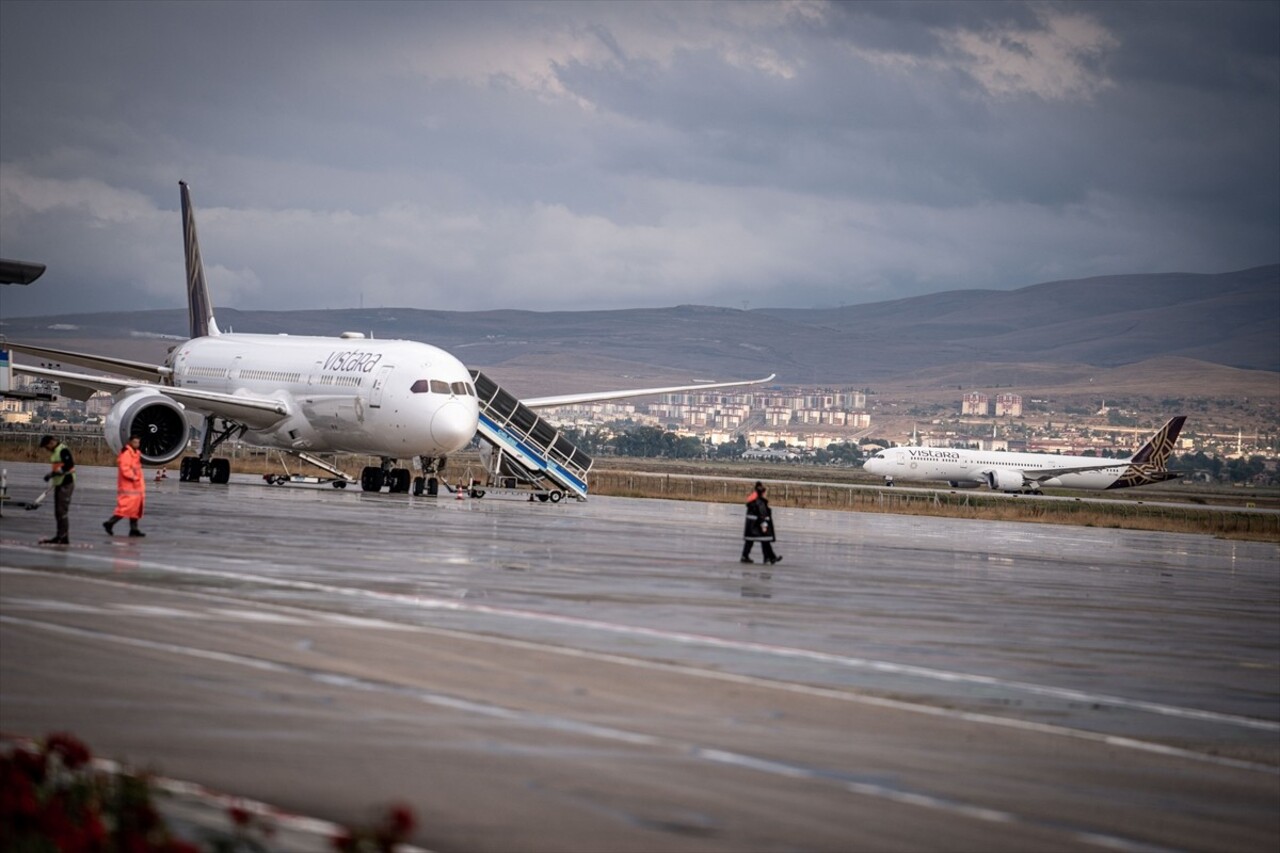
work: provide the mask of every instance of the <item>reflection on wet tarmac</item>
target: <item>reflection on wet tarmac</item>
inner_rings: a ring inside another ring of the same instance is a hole
[[[742,575],[741,596],[745,598],[767,599],[772,597],[771,581],[773,576],[771,571],[743,571]]]
[[[738,563],[742,512],[739,506],[595,498],[585,504],[463,501],[261,486],[247,480],[224,487],[167,481],[148,492],[148,540],[127,545],[83,531],[112,501],[110,471],[88,469],[76,494],[72,550],[35,547],[44,526],[35,514],[5,519],[3,565],[49,576],[111,580],[160,594],[216,598],[193,610],[190,599],[125,607],[104,603],[96,614],[104,644],[124,617],[214,626],[250,660],[257,630],[318,628],[280,645],[297,655],[335,654],[316,634],[333,628],[396,633],[426,646],[464,638],[502,648],[625,668],[639,677],[690,677],[729,689],[766,687],[785,695],[1058,738],[1274,776],[1280,761],[1280,554],[1275,545],[1143,532],[776,508],[787,562],[748,570]],[[381,692],[443,707],[641,746],[694,750],[704,760],[792,778],[836,779],[833,771],[779,756],[767,761],[744,750],[685,744],[679,736],[650,734],[638,721],[604,722],[416,687],[358,671],[281,662],[262,664],[346,690]],[[929,799],[916,788],[853,773],[843,783],[868,795]],[[0,595],[6,624],[34,626],[51,607]],[[149,648],[199,651],[203,628]]]

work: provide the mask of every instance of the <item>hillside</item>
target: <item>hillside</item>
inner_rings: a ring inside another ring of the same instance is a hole
[[[826,310],[778,308],[743,310],[686,305],[669,308],[576,312],[483,311],[467,312],[385,309],[266,312],[217,311],[222,328],[245,332],[333,335],[350,329],[383,338],[407,338],[434,342],[524,394],[612,387],[618,384],[754,377],[776,371],[779,382],[946,388],[998,385],[1022,390],[1142,386],[1157,394],[1160,384],[1177,382],[1183,394],[1280,396],[1280,265],[1213,275],[1174,274],[1116,276],[1039,284],[1012,291],[964,290]],[[132,358],[161,359],[166,348],[185,337],[185,311],[171,310],[3,319],[0,331],[13,339],[72,349],[107,350]]]

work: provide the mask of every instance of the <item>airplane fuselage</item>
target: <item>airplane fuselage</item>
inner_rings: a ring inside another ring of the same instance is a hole
[[[899,447],[882,451],[864,463],[864,470],[893,481],[944,481],[959,486],[986,486],[1011,491],[1041,487],[1098,490],[1118,488],[1132,467],[1128,461],[1118,461],[1113,466],[1060,474],[1031,483],[1023,482],[1023,472],[1054,468],[1069,468],[1104,464],[1104,460],[1094,457],[941,448]],[[1153,471],[1152,483],[1169,478]]]
[[[279,399],[289,414],[277,423],[245,432],[244,440],[256,445],[296,451],[362,453],[403,458],[445,456],[466,447],[476,433],[479,407],[467,368],[453,356],[438,347],[412,341],[254,334],[221,334],[191,339],[173,350],[170,360],[173,385],[185,389]]]

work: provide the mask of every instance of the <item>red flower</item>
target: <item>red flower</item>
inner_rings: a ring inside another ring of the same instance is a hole
[[[36,796],[36,791],[38,779],[33,780],[32,775],[21,767],[18,757],[28,755],[20,751],[11,756],[0,756],[0,816],[3,820],[0,826],[4,826],[13,822],[19,817],[32,818],[37,814],[39,806]],[[43,777],[43,765],[40,770]]]
[[[229,807],[227,811],[229,818],[237,827],[244,828],[249,824],[251,815],[242,805],[236,804]]]
[[[13,778],[17,778],[19,774],[27,779],[30,783],[38,785],[44,781],[46,772],[46,763],[43,756],[25,749],[16,748],[10,757],[5,759],[5,773],[9,774],[11,763]]]
[[[182,840],[169,840],[161,849],[161,853],[203,853],[198,846]]]
[[[399,803],[394,805],[388,810],[387,817],[388,826],[393,836],[398,839],[402,839],[408,836],[416,826],[416,818],[412,809],[407,804]]]
[[[77,769],[91,760],[91,753],[84,743],[69,733],[52,733],[46,739],[46,750],[48,754],[55,754],[59,756],[64,766],[72,770]]]

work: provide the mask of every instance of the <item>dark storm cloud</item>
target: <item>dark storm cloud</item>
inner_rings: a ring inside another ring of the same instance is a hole
[[[1173,270],[1213,272],[1275,262],[1280,254],[1280,3],[428,3],[6,3],[0,6],[0,255],[46,261],[51,269],[40,285],[1,293],[3,314],[180,304],[182,278],[176,182],[192,182],[215,302],[240,308],[380,304],[468,309],[851,303],[959,287],[1013,287],[1053,278]]]

